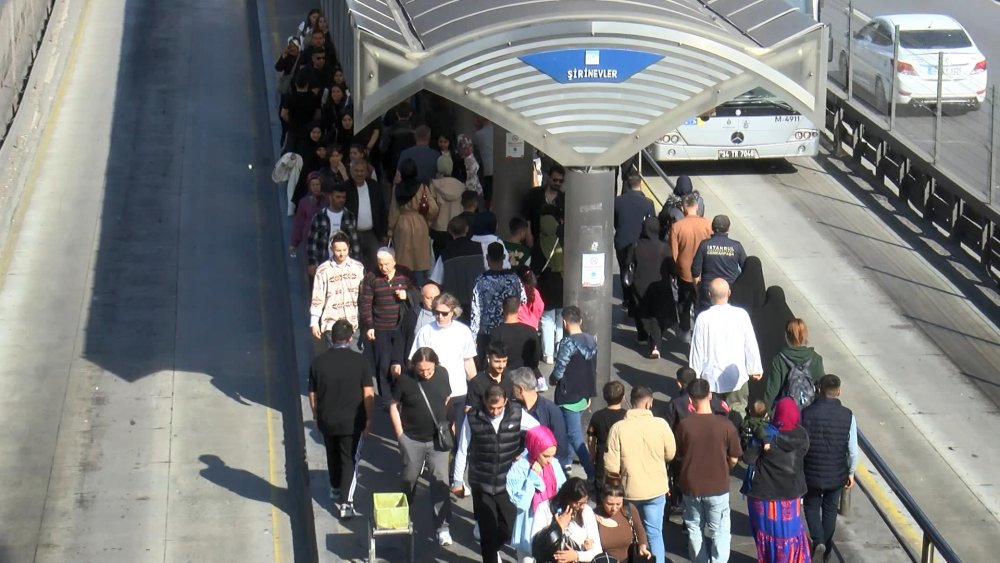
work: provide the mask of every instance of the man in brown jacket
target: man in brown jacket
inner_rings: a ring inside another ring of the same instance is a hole
[[[674,457],[676,448],[673,434],[665,420],[652,415],[653,395],[651,389],[637,385],[631,392],[631,408],[627,412],[624,419],[614,424],[609,434],[604,460],[605,472],[610,477],[620,476],[625,490],[625,499],[637,507],[647,534],[649,548],[658,563],[666,562],[662,531],[666,502],[666,496],[669,492],[667,465]]]
[[[698,215],[699,197],[693,194],[688,194],[681,200],[685,216],[672,225],[670,233],[671,248],[677,270],[679,319],[682,341],[689,343],[691,338],[691,310],[697,300],[697,291],[691,269],[695,254],[701,242],[712,236],[712,221]]]

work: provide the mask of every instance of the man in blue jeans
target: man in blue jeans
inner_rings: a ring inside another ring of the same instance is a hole
[[[625,499],[639,510],[643,526],[646,532],[649,549],[657,563],[666,563],[666,559],[662,531],[669,487],[667,476],[667,465],[674,457],[676,448],[673,433],[665,420],[654,416],[651,410],[653,403],[653,393],[649,388],[637,386],[632,389],[630,397],[632,408],[627,411],[624,419],[614,424],[608,436],[607,449],[603,459],[607,479],[619,478],[625,490]]]
[[[582,331],[582,313],[576,305],[563,308],[563,324],[565,336],[559,344],[551,377],[556,386],[554,400],[562,412],[570,445],[577,456],[589,479],[593,478],[594,471],[584,437],[582,425],[582,412],[590,406],[592,397],[596,396],[596,367],[594,361],[597,349],[596,337]],[[573,468],[564,461],[567,474]]]
[[[730,524],[729,473],[742,455],[739,436],[728,418],[714,414],[712,406],[712,395],[709,383],[703,379],[695,379],[688,384],[687,393],[696,411],[681,420],[676,429],[677,450],[680,461],[679,487],[683,495],[683,517],[688,536],[690,560],[694,563],[726,563],[730,554]]]

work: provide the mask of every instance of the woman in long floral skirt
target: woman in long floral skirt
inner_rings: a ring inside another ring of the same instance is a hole
[[[807,563],[811,561],[808,536],[806,530],[801,500],[807,489],[803,466],[804,457],[809,448],[809,436],[799,424],[800,416],[799,409],[793,400],[787,397],[779,400],[765,440],[757,441],[748,446],[743,458],[749,467],[744,489],[747,500],[751,531],[757,546],[757,559],[759,563]]]

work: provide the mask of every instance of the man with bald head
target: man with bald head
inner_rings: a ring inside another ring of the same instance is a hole
[[[697,317],[694,326],[688,365],[702,378],[709,382],[711,391],[720,395],[731,407],[733,413],[742,417],[748,405],[748,379],[760,380],[763,372],[758,344],[749,315],[744,309],[729,304],[730,290],[729,284],[724,278],[715,278],[709,283],[708,294],[711,306]]]

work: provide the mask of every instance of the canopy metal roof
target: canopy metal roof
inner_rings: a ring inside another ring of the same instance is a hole
[[[356,120],[364,125],[423,88],[466,106],[516,134],[566,166],[616,165],[685,121],[759,85],[773,92],[815,123],[824,122],[827,39],[822,26],[791,7],[786,0],[338,0],[333,11],[334,26],[352,31],[337,34],[338,50],[353,88]]]

